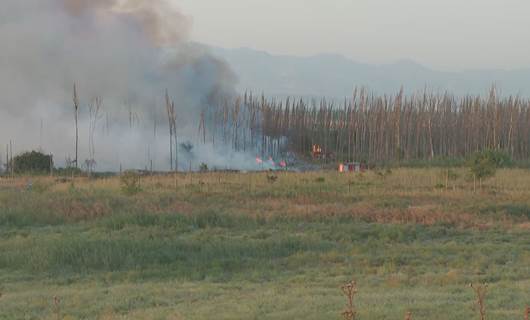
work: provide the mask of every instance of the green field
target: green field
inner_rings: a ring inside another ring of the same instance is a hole
[[[403,319],[406,312],[411,311],[414,319],[479,319],[469,283],[489,283],[486,307],[488,319],[524,319],[524,308],[530,301],[530,171],[516,169],[500,170],[495,177],[478,186],[468,179],[464,169],[457,169],[449,176],[443,169],[399,169],[392,172],[377,174],[340,175],[335,172],[279,173],[276,182],[270,182],[265,173],[211,173],[142,178],[139,193],[128,194],[122,190],[119,178],[62,180],[50,178],[19,178],[0,182],[0,319],[340,319],[347,302],[339,287],[353,279],[357,280],[358,292],[355,301],[359,319]]]

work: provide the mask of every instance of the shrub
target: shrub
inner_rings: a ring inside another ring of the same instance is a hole
[[[205,163],[201,163],[199,169],[200,172],[208,172],[209,170],[208,165]]]
[[[483,154],[483,155],[495,164],[496,168],[502,168],[509,167],[513,165],[513,161],[508,153],[502,151],[494,150],[487,150],[481,153]]]
[[[53,156],[44,154],[42,152],[32,151],[30,152],[26,152],[17,156],[13,160],[13,166],[15,173],[20,174],[28,173],[41,174],[50,172],[50,169],[53,168]]]
[[[511,165],[512,161],[509,155],[503,152],[494,150],[487,150],[475,153],[470,160],[470,170],[472,175],[478,179],[482,179],[490,177],[495,175],[497,168],[507,167]]]
[[[127,170],[129,171],[126,171],[121,175],[120,180],[121,188],[124,193],[128,195],[133,195],[138,193],[141,191],[140,180],[140,175],[136,172],[131,170]]]

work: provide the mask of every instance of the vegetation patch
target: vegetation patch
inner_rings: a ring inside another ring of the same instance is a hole
[[[471,308],[477,297],[467,284],[488,283],[488,293],[483,302],[483,310],[488,319],[516,318],[522,314],[530,286],[530,264],[528,222],[529,172],[517,169],[499,169],[496,175],[484,181],[482,189],[474,190],[473,183],[466,179],[466,168],[450,169],[449,187],[435,188],[448,175],[445,169],[394,169],[383,178],[372,170],[359,175],[343,175],[336,172],[276,173],[277,181],[270,183],[265,172],[247,174],[206,172],[202,173],[141,177],[141,191],[134,194],[124,193],[121,177],[69,177],[67,181],[51,177],[20,177],[1,180],[0,209],[0,319],[97,319],[174,319],[210,319],[214,317],[225,319],[327,319],[353,315],[358,319],[382,319],[390,314],[402,317],[467,320],[477,315]],[[34,184],[44,184],[42,191],[27,187],[29,180]],[[352,276],[359,293],[353,294]],[[341,293],[340,285],[350,283]]]

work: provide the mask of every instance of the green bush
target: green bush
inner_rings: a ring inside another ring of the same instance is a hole
[[[42,152],[32,151],[23,153],[17,156],[13,160],[13,166],[15,173],[20,174],[28,174],[26,173],[38,174],[49,173],[51,168],[53,168],[53,156],[44,154]]]
[[[494,176],[498,168],[501,168],[511,166],[513,163],[510,156],[506,153],[501,151],[493,150],[487,150],[475,153],[470,160],[470,170],[472,175],[478,179],[482,179]]]
[[[512,160],[510,155],[504,151],[494,150],[489,149],[482,152],[482,155],[487,158],[494,163],[497,168],[501,168],[510,167],[513,165],[513,160]]]

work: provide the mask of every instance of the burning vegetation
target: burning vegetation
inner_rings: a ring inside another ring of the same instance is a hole
[[[530,100],[519,97],[499,97],[494,87],[486,97],[471,96],[455,97],[449,93],[439,94],[426,92],[406,95],[403,90],[394,95],[376,95],[364,89],[354,89],[350,97],[342,101],[321,99],[271,99],[248,92],[240,95],[235,91],[236,77],[225,63],[212,56],[206,48],[188,41],[190,19],[163,0],[149,1],[135,0],[109,1],[67,0],[6,0],[7,9],[14,18],[10,23],[0,21],[0,38],[12,39],[11,34],[28,30],[24,43],[5,47],[0,53],[0,82],[6,90],[0,98],[1,110],[0,143],[7,146],[7,164],[14,155],[29,150],[45,150],[60,165],[84,169],[88,172],[133,168],[159,171],[170,170],[199,170],[203,163],[210,168],[248,170],[309,167],[311,163],[328,164],[359,162],[367,164],[468,157],[480,150],[502,150],[518,161],[530,157]],[[37,14],[28,8],[38,5],[41,10]],[[40,128],[39,132],[28,133],[28,127]],[[33,27],[35,20],[40,22],[39,30]],[[49,46],[57,42],[62,46]]]

